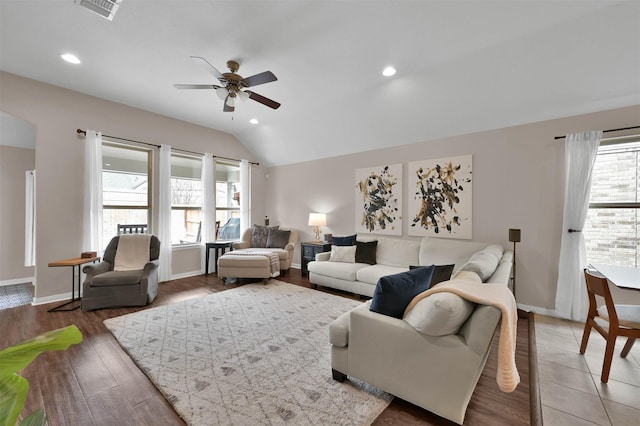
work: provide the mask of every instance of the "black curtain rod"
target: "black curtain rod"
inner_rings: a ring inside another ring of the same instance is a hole
[[[636,129],[640,129],[640,126],[630,126],[632,127],[627,127],[614,129],[604,130],[603,133],[607,133],[620,131],[627,130]],[[565,136],[557,136],[553,139],[557,140],[566,138],[566,134]]]
[[[160,148],[160,145],[158,145],[146,142],[140,141],[124,138],[103,134],[104,137],[118,140],[137,143],[158,148]],[[203,153],[196,152],[182,149],[178,148],[172,148],[172,150],[188,153],[196,155],[203,155]],[[214,155],[213,158],[219,158],[227,160],[236,161],[241,161],[236,159]],[[86,131],[81,129],[76,129],[77,134],[82,134],[86,136]],[[258,162],[249,162],[250,165],[260,166]]]

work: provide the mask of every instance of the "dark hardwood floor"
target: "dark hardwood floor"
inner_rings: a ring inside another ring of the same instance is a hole
[[[184,423],[161,394],[126,354],[103,324],[103,320],[144,309],[149,307],[104,309],[85,313],[79,309],[68,312],[46,312],[52,305],[34,306],[26,305],[0,311],[0,349],[44,332],[75,323],[85,336],[83,342],[64,351],[49,352],[41,355],[21,373],[31,384],[25,412],[29,413],[41,407],[46,410],[49,425],[180,425]],[[495,383],[497,343],[496,338],[489,360],[469,406],[465,423],[469,425],[529,425],[529,392],[527,320],[522,318],[519,322],[516,361],[521,377],[521,383],[514,393],[508,394],[502,393]],[[158,296],[151,306],[159,306],[234,288],[241,284],[223,284],[214,273],[161,283]],[[374,425],[451,425],[455,424],[395,397],[393,402],[375,421]],[[307,277],[302,277],[299,270],[294,269],[277,279],[310,288]],[[351,294],[321,288],[318,290],[353,298]]]

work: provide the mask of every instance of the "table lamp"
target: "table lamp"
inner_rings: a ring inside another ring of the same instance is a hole
[[[322,213],[310,213],[309,218],[308,225],[314,227],[315,239],[316,242],[320,242],[320,226],[326,226],[326,214]]]

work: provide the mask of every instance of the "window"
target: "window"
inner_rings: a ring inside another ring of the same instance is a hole
[[[107,142],[103,142],[102,152],[103,160],[103,169],[102,173],[103,185],[103,240],[105,245],[118,233],[117,228],[118,224],[149,224],[151,206],[149,186],[150,176],[149,167],[151,154],[149,150]]]
[[[587,258],[590,263],[603,263],[611,265],[636,267],[640,265],[640,136],[629,138],[617,138],[602,141],[594,165],[589,209],[584,231],[587,251]]]
[[[216,163],[216,174],[215,178],[216,192],[216,219],[220,224],[217,239],[224,240],[236,240],[240,238],[240,192],[241,188],[240,177],[240,168],[238,162],[229,162],[217,160]]]
[[[202,158],[179,154],[171,154],[171,197],[172,213],[171,228],[172,244],[187,244],[200,243],[201,239],[202,218],[202,185],[201,174]]]

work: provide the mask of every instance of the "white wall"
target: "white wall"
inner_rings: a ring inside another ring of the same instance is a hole
[[[30,148],[24,148],[13,146],[0,145],[0,285],[8,285],[31,281],[34,274],[34,267],[24,267],[25,253],[25,195],[26,171],[35,169],[35,151]]]
[[[84,140],[75,133],[77,128],[98,130],[110,135],[157,144],[166,144],[197,152],[211,152],[215,155],[239,159],[256,160],[232,135],[137,109],[2,72],[0,76],[0,87],[2,94],[2,111],[28,121],[36,127],[37,211],[36,230],[37,234],[36,299],[42,301],[71,291],[70,268],[48,268],[47,262],[80,256],[82,249],[83,166]],[[176,254],[173,264],[173,274],[178,275],[194,272],[194,268],[200,269],[201,248],[182,250]],[[264,216],[264,183],[258,180],[252,182],[254,218]],[[263,175],[257,168],[252,175],[259,177]]]
[[[355,169],[365,167],[402,163],[404,167],[403,236],[407,238],[411,212],[407,211],[408,189],[407,162],[473,154],[473,241],[498,242],[510,247],[508,240],[508,228],[522,229],[522,242],[517,245],[518,303],[546,309],[554,309],[562,224],[562,207],[564,195],[564,142],[554,140],[554,136],[585,130],[619,128],[640,124],[640,106],[625,108],[425,142],[302,163],[266,169],[268,198],[267,213],[275,223],[300,229],[300,241],[313,240],[313,233],[307,222],[309,212],[327,212],[327,226],[322,233],[347,234],[354,232],[355,186]],[[299,246],[295,255],[296,264],[300,262]],[[640,298],[638,294],[625,292],[632,297]],[[402,129],[398,129],[398,137],[402,137]]]

